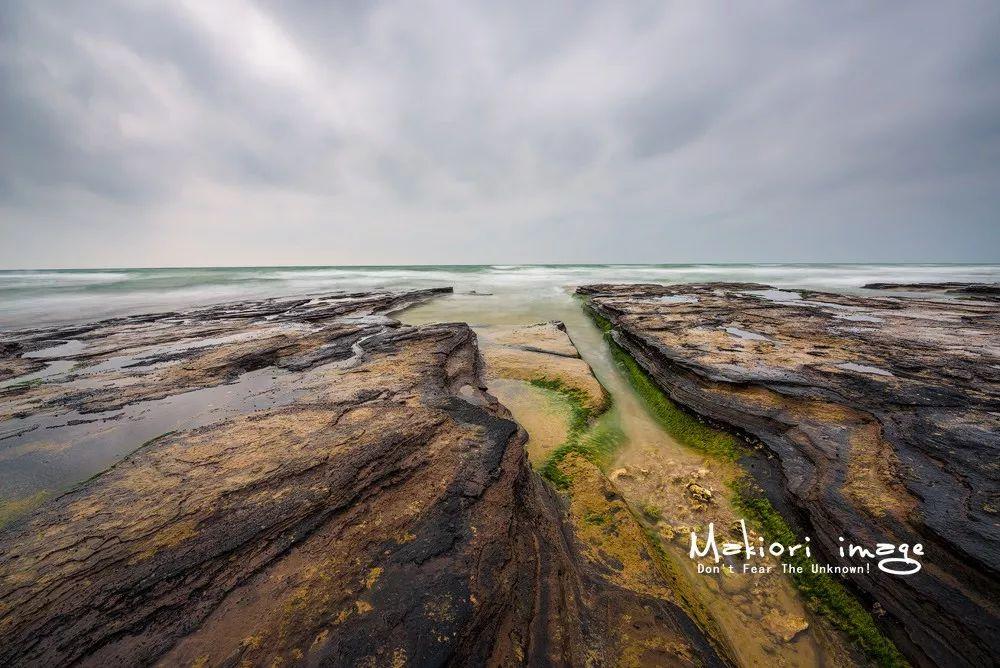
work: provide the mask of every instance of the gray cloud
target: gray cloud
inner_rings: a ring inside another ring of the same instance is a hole
[[[868,260],[999,261],[1000,250],[1000,7],[995,3],[626,3],[399,3],[220,0],[213,2],[0,3],[0,256],[0,267],[49,266],[422,262]]]

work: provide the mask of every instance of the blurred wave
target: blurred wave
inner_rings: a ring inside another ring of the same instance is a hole
[[[947,281],[1000,282],[1000,265],[912,264],[688,264],[656,265],[590,264],[586,265],[447,265],[196,268],[0,271],[0,328],[15,328],[94,319],[136,313],[169,310],[202,304],[242,299],[380,289],[401,289],[452,286],[457,293],[504,294],[522,299],[545,299],[582,283],[611,282],[677,283],[711,281],[759,282],[778,286],[853,292],[868,282],[904,282]]]

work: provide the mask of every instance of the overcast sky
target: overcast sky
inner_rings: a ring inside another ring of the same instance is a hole
[[[0,0],[0,268],[275,264],[778,261],[1000,261],[1000,3],[932,2],[524,3],[483,1],[389,3],[241,0],[93,3]]]

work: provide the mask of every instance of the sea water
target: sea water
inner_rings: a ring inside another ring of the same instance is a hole
[[[857,293],[868,282],[1000,282],[1000,265],[914,264],[674,264],[670,265],[485,265],[276,267],[123,269],[17,270],[0,271],[0,329],[5,329],[84,321],[130,314],[170,310],[224,301],[339,291],[393,290],[453,286],[458,295],[485,294],[502,298],[495,302],[562,300],[568,287],[597,282],[650,283],[683,283],[713,281],[757,282],[783,288],[806,288]]]

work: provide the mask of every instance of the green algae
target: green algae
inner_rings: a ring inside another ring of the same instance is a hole
[[[600,314],[591,306],[589,304],[585,298],[580,298],[583,303],[583,307],[586,313],[600,330],[607,335],[612,331],[613,325],[611,321]]]
[[[681,444],[720,460],[734,463],[751,452],[736,436],[706,424],[674,403],[631,355],[611,338],[612,323],[586,304],[585,310],[604,333],[614,361],[663,430]],[[853,641],[877,665],[889,667],[906,666],[907,662],[893,642],[880,631],[872,616],[852,594],[829,574],[812,572],[815,561],[801,553],[782,557],[783,562],[799,568],[803,572],[790,574],[792,581],[810,609],[824,617]],[[753,526],[770,540],[789,545],[799,542],[793,531],[746,472],[742,472],[730,485],[731,501]]]
[[[660,508],[652,504],[645,504],[640,509],[643,516],[646,520],[653,524],[663,519],[663,514]]]
[[[576,465],[563,466],[564,459],[572,462],[577,455],[603,472],[611,465],[618,450],[626,442],[626,436],[619,425],[620,417],[612,406],[610,394],[603,411],[588,411],[583,393],[551,379],[538,378],[531,385],[561,394],[571,408],[571,415],[568,436],[565,442],[554,451],[539,470],[540,474],[555,487],[574,497],[588,492],[579,488],[581,482],[575,474]],[[671,592],[713,639],[723,635],[713,617],[664,551],[658,536],[646,525],[660,520],[661,510],[650,505],[636,510],[623,499],[619,498],[631,520],[640,531],[639,539],[634,543],[639,555],[644,555],[669,584]],[[606,494],[599,494],[597,498],[599,505],[590,509],[579,518],[582,527],[594,528],[613,535],[619,535],[618,521]],[[715,648],[736,663],[728,648],[720,645]],[[610,328],[610,323],[598,321],[598,325],[606,334]]]
[[[614,422],[610,415],[606,413],[607,419],[601,419],[590,427],[583,430],[571,431],[565,443],[558,447],[539,470],[541,475],[558,488],[565,489],[569,486],[569,479],[560,468],[560,463],[569,453],[578,454],[604,471],[613,459],[615,453],[625,440],[625,434]]]
[[[564,458],[571,453],[580,455],[603,470],[610,464],[616,451],[625,440],[625,435],[615,422],[613,413],[606,409],[600,413],[587,407],[587,395],[581,390],[568,386],[560,380],[541,377],[530,381],[531,385],[561,394],[570,407],[569,430],[565,442],[555,449],[539,470],[540,474],[557,488],[566,489],[569,485],[569,479],[558,466]]]
[[[587,428],[593,411],[587,406],[588,398],[585,392],[577,388],[569,386],[561,380],[544,377],[540,377],[528,381],[530,385],[556,393],[566,400],[570,407],[571,415],[569,425],[570,432],[581,432]]]
[[[881,666],[904,666],[909,665],[893,642],[886,637],[877,626],[872,616],[850,592],[829,574],[812,572],[812,567],[816,562],[802,553],[782,556],[782,561],[801,570],[790,574],[792,581],[811,609],[829,619],[833,625],[853,640],[867,656]],[[731,484],[733,505],[744,514],[753,526],[770,540],[790,546],[799,542],[793,531],[762,492],[745,474]]]
[[[43,490],[26,497],[4,501],[0,500],[0,529],[39,506],[52,495],[50,492]]]
[[[614,361],[623,372],[631,386],[642,399],[648,411],[665,432],[681,444],[709,455],[728,461],[736,461],[750,452],[735,436],[705,424],[696,417],[682,409],[663,392],[648,373],[644,371],[630,354],[608,337],[608,341]]]

